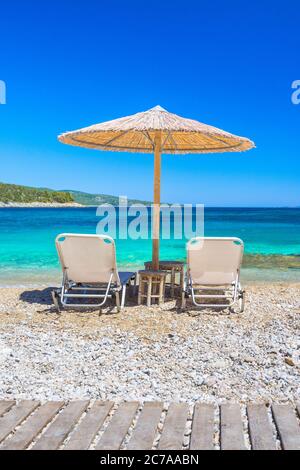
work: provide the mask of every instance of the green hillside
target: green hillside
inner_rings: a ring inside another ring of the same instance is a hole
[[[0,183],[0,202],[5,203],[31,203],[35,202],[46,203],[70,203],[74,202],[73,196],[69,192],[55,191],[44,189],[33,188],[19,185],[9,184]]]
[[[69,193],[73,196],[75,202],[84,205],[89,205],[96,206],[100,204],[106,203],[114,205],[114,206],[119,205],[119,198],[116,196],[101,194],[92,194],[78,191],[70,190],[63,190]],[[143,201],[131,199],[129,199],[127,204],[133,204],[142,203],[146,205],[151,203],[147,201]]]
[[[18,185],[0,183],[0,203],[60,203],[71,203],[73,202],[84,205],[97,206],[104,203],[108,203],[117,206],[119,203],[119,198],[116,196],[101,194],[93,194],[71,190],[54,190],[47,188],[35,188]],[[127,204],[133,204],[142,203],[150,206],[151,202],[129,199]]]

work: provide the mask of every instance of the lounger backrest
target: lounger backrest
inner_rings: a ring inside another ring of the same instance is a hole
[[[244,247],[243,241],[237,238],[213,238],[197,237],[190,240],[187,245],[187,253],[188,273],[194,284],[211,285],[219,285],[230,284],[235,281],[239,272],[242,260]]]
[[[116,254],[114,241],[111,237],[104,235],[68,234],[61,234],[56,239],[56,245],[62,269],[66,272],[68,280],[78,283],[107,283],[113,272],[113,281],[120,284],[116,263]]]

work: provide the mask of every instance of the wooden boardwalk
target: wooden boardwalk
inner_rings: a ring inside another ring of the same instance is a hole
[[[135,450],[177,450],[181,449],[202,450],[208,449],[237,450],[251,449],[256,450],[268,449],[273,450],[300,450],[300,406],[279,405],[249,404],[246,408],[236,404],[226,404],[219,406],[198,403],[193,406],[182,403],[173,403],[166,409],[161,402],[147,402],[143,404],[136,402],[124,402],[117,405],[112,402],[91,401],[49,402],[41,404],[37,401],[23,400],[18,402],[12,401],[0,401],[0,450],[43,449],[41,450],[68,449],[87,449],[110,450],[120,449]]]

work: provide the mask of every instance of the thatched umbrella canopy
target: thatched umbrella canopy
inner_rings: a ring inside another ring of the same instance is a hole
[[[161,107],[157,106],[148,111],[94,125],[74,131],[65,133],[59,136],[60,142],[72,145],[102,150],[147,153],[154,153],[154,200],[153,223],[153,248],[152,259],[153,269],[159,269],[159,242],[160,220],[160,187],[161,153],[177,154],[204,153],[238,152],[248,150],[254,147],[254,143],[246,138],[237,136],[208,125],[170,113]]]

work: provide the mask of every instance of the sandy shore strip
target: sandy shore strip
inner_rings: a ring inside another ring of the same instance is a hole
[[[199,311],[190,308],[184,313],[180,313],[174,301],[167,302],[161,308],[130,305],[121,313],[116,313],[112,307],[107,308],[101,317],[97,311],[64,311],[58,316],[52,307],[49,288],[30,289],[10,288],[0,289],[0,399],[25,398],[45,400],[86,398],[108,400],[128,400],[201,401],[217,403],[232,400],[244,403],[249,401],[284,402],[296,402],[300,393],[300,284],[263,284],[247,286],[246,310],[243,314],[229,314],[225,312]]]

